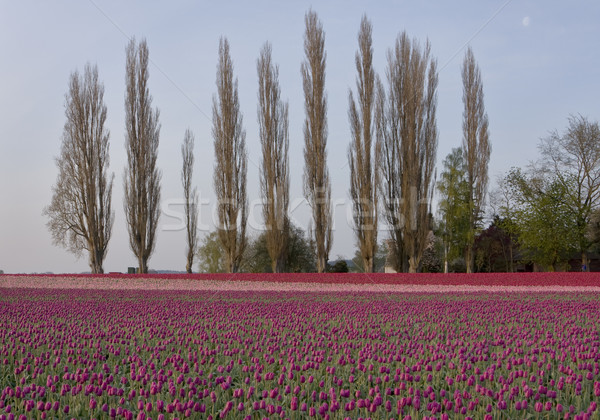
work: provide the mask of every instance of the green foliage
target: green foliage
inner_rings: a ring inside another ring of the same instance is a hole
[[[542,154],[542,164],[544,172],[550,174],[556,182],[560,184],[563,189],[565,205],[569,208],[576,223],[576,230],[577,252],[584,254],[599,240],[589,235],[589,226],[592,222],[592,216],[600,204],[600,126],[597,121],[590,121],[581,115],[577,116],[571,115],[568,120],[568,127],[561,133],[553,131],[548,138],[542,139],[539,148]]]
[[[286,271],[291,272],[316,272],[316,246],[313,240],[309,238],[301,228],[292,224],[290,227],[290,236],[288,239],[288,252],[286,264]]]
[[[201,244],[198,249],[198,257],[199,263],[198,268],[200,273],[221,273],[225,272],[225,262],[224,253],[217,232],[213,231],[202,239]]]
[[[600,209],[592,211],[590,217],[590,221],[587,227],[586,236],[590,244],[592,244],[590,250],[593,252],[600,253]]]
[[[578,240],[578,226],[572,210],[567,201],[567,190],[574,186],[563,178],[560,182],[555,176],[532,172],[528,174],[523,173],[520,169],[513,169],[505,176],[505,182],[512,192],[513,207],[511,211],[512,228],[516,230],[518,241],[525,259],[537,264],[550,271],[562,268],[571,254],[577,250]]]
[[[306,236],[303,230],[297,226],[291,224],[289,232],[288,244],[284,272],[312,272],[316,271],[316,259],[312,242]],[[266,239],[266,234],[263,232],[247,245],[241,267],[242,271],[259,273],[264,272],[272,272],[271,261],[267,248]]]
[[[424,251],[421,263],[422,272],[429,273],[434,273],[443,272],[443,243],[442,239],[436,236],[434,232],[430,232],[427,245]]]
[[[241,264],[240,271],[244,272],[261,273],[272,273],[271,259],[268,252],[267,246],[266,233],[264,232],[258,236],[248,241]]]
[[[512,236],[504,229],[505,225],[510,227],[514,224],[511,220],[503,219],[496,215],[491,224],[476,237],[474,245],[475,255],[475,267],[477,272],[513,272],[513,261],[515,253],[515,244]]]
[[[384,242],[380,242],[376,248],[373,264],[373,272],[383,272],[386,260],[387,254],[387,247]],[[364,272],[363,261],[360,249],[357,249],[353,258],[352,257],[352,262],[354,265],[353,271],[358,272]]]
[[[439,232],[443,242],[446,261],[451,261],[462,256],[468,240],[470,228],[469,217],[469,188],[466,177],[466,162],[461,148],[454,148],[443,161],[443,170],[437,184],[437,188],[440,198],[438,209],[439,213]]]
[[[331,266],[330,266],[328,271],[331,273],[347,273],[349,272],[349,268],[347,262],[341,259],[337,261]]]

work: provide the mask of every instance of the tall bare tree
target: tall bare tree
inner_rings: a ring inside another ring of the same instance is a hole
[[[325,36],[322,25],[314,11],[310,10],[305,14],[305,26],[304,49],[306,57],[301,67],[305,100],[305,117],[304,134],[305,142],[304,155],[305,159],[304,178],[304,194],[312,210],[314,223],[314,238],[316,243],[317,259],[317,271],[321,273],[326,271],[329,252],[331,248],[332,236],[331,187],[327,165],[327,96],[325,90],[325,78],[326,54],[324,46]]]
[[[47,224],[55,244],[63,246],[76,255],[80,255],[84,249],[88,252],[90,269],[94,273],[103,273],[103,263],[111,235],[114,217],[111,202],[114,174],[108,175],[109,159],[109,132],[105,127],[107,108],[103,100],[104,86],[98,79],[98,68],[87,63],[82,77],[77,70],[70,75],[69,90],[65,97],[65,109],[66,121],[64,126],[60,156],[55,159],[59,170],[50,205],[44,209],[44,213],[49,219]]]
[[[387,70],[388,94],[385,95],[382,87],[378,88],[377,123],[378,135],[382,141],[381,191],[388,221],[392,228],[396,256],[401,259],[397,262],[397,269],[415,272],[419,269],[422,255],[427,244],[427,237],[431,227],[431,205],[435,176],[434,172],[438,138],[436,118],[438,77],[436,60],[431,57],[429,41],[422,50],[417,40],[410,40],[404,31],[397,39],[394,50],[388,51],[388,66]]]
[[[373,53],[372,40],[372,26],[367,17],[363,16],[358,37],[359,50],[356,54],[356,68],[358,73],[356,83],[358,98],[355,102],[353,91],[349,91],[349,116],[352,139],[348,153],[348,159],[350,167],[350,193],[353,203],[354,228],[365,272],[373,272],[374,259],[377,247],[377,232],[378,216],[377,212],[378,196],[377,192],[379,173],[377,169],[380,155],[381,145],[375,141],[374,131],[375,123],[375,74],[372,64]]]
[[[577,250],[581,253],[582,265],[589,271],[587,251],[598,239],[589,234],[590,224],[595,213],[598,209],[600,202],[600,127],[597,121],[591,121],[580,115],[571,115],[568,120],[568,126],[564,132],[553,131],[549,136],[541,141],[540,148],[545,170],[553,173],[556,179],[566,191],[565,200],[576,222]]]
[[[288,115],[288,103],[281,100],[280,93],[278,66],[272,63],[272,48],[268,42],[264,45],[257,63],[257,70],[259,82],[258,102],[258,118],[263,159],[261,166],[260,177],[261,191],[263,199],[263,215],[266,227],[266,244],[273,272],[282,272],[285,268],[289,223],[288,215],[289,201],[289,160],[288,156],[289,142]]]
[[[218,231],[219,237],[226,256],[226,263],[227,271],[233,273],[238,271],[246,244],[246,228],[248,204],[246,191],[247,157],[245,138],[245,131],[242,126],[243,118],[240,109],[238,97],[238,84],[233,75],[233,64],[230,56],[228,40],[221,37],[219,45],[219,60],[217,68],[217,93],[213,100],[213,130],[214,146],[216,162],[214,170],[214,184],[219,206],[218,211],[219,222]]]
[[[388,254],[388,261],[398,273],[408,271],[406,253],[404,247],[403,228],[400,205],[401,201],[400,134],[398,129],[399,119],[395,108],[389,104],[383,85],[380,80],[376,78],[376,105],[375,110],[377,143],[381,145],[381,158],[378,166],[379,176],[379,197],[382,201],[385,216],[391,240],[386,241]]]
[[[476,231],[480,224],[486,198],[488,179],[488,166],[491,150],[491,145],[489,141],[488,124],[488,118],[485,110],[483,89],[480,70],[476,62],[470,46],[465,53],[462,69],[464,111],[463,112],[463,150],[466,161],[467,181],[469,188],[468,212],[469,216],[469,230],[465,252],[465,260],[468,273],[472,273],[474,268],[474,255],[473,248]]]
[[[182,166],[181,177],[185,201],[184,205],[186,222],[187,244],[187,260],[186,269],[187,273],[192,273],[193,262],[196,254],[198,242],[197,222],[198,214],[198,195],[196,187],[192,188],[192,180],[194,160],[194,136],[190,129],[185,131],[184,140],[181,150],[183,164]]]
[[[156,166],[157,161],[160,129],[158,109],[152,109],[152,97],[149,92],[148,84],[149,70],[148,72],[149,53],[146,41],[142,40],[137,46],[135,40],[131,40],[126,49],[126,93],[125,97],[127,165],[124,178],[124,207],[129,236],[130,246],[137,258],[140,272],[147,273],[148,269],[147,263],[154,250],[156,230],[160,214],[161,180],[161,172]]]

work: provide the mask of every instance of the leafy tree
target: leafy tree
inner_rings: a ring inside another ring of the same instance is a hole
[[[571,180],[565,184],[565,179],[559,180],[555,177],[544,176],[541,172],[532,169],[530,173],[524,173],[519,169],[513,169],[506,176],[507,185],[514,191],[514,209],[513,214],[519,242],[524,257],[550,271],[554,271],[564,266],[568,258],[577,248],[578,239],[577,222],[572,209],[566,199],[568,189],[575,187],[575,181]]]
[[[348,265],[346,261],[342,259],[338,259],[332,266],[331,265],[328,271],[331,273],[348,273],[349,269]]]
[[[508,248],[509,254],[509,265],[508,272],[515,272],[514,266],[515,256],[514,251],[518,249],[518,242],[517,237],[518,231],[518,227],[516,223],[516,192],[511,186],[508,181],[509,177],[499,177],[497,181],[497,187],[492,191],[490,201],[492,212],[497,217],[493,220],[498,226],[510,239],[512,246]]]
[[[270,273],[274,272],[272,266],[272,261],[268,251],[268,246],[267,242],[268,236],[267,232],[265,231],[253,239],[250,239],[245,251],[242,261],[240,269],[245,272],[262,273]]]
[[[587,252],[593,244],[592,238],[588,233],[588,228],[594,211],[598,209],[600,202],[600,127],[597,121],[593,122],[582,116],[570,116],[568,120],[568,126],[562,134],[557,131],[552,132],[549,137],[543,139],[540,145],[543,167],[548,176],[552,176],[561,187],[564,193],[565,204],[570,210],[575,221],[576,248],[582,257],[582,264],[589,268],[587,261]]]
[[[438,205],[439,219],[439,230],[443,245],[444,272],[449,272],[449,262],[461,256],[465,250],[468,240],[470,227],[469,208],[469,188],[467,178],[467,170],[463,152],[461,148],[454,148],[443,161],[443,170],[436,187],[441,198]]]
[[[290,225],[287,241],[288,244],[282,272],[314,272],[316,269],[316,262],[314,249],[314,245],[301,228],[294,225]],[[272,272],[271,258],[268,251],[267,240],[267,233],[263,232],[250,243],[246,250],[241,267],[243,271],[260,273],[263,272]]]
[[[384,242],[380,242],[375,249],[375,252],[373,260],[373,272],[382,272],[386,261],[388,249]],[[367,272],[364,268],[364,260],[360,249],[357,249],[353,258],[352,259],[354,266],[354,270],[358,272]]]
[[[442,271],[443,269],[442,265],[443,261],[443,241],[431,230],[428,236],[428,243],[423,254],[422,263],[422,268],[423,272],[433,273],[437,273]]]
[[[515,255],[514,250],[516,246],[511,235],[504,229],[508,221],[502,219],[496,215],[488,227],[479,233],[475,240],[474,247],[476,271],[480,272],[484,271],[489,272],[509,272],[512,270],[513,256]]]
[[[198,248],[198,253],[197,255],[199,263],[198,268],[199,272],[204,273],[222,273],[226,271],[226,263],[222,246],[217,231],[213,231],[202,239],[200,246]]]
[[[317,271],[317,259],[314,240],[299,227],[291,224],[290,229],[290,236],[288,242],[288,257],[286,263],[286,270],[289,272],[313,272]]]
[[[600,252],[600,209],[598,209],[593,211],[590,218],[590,222],[588,226],[587,232],[587,236],[589,241],[592,245],[591,250],[594,252]]]

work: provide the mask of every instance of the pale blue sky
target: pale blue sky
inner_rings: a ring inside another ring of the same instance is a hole
[[[347,88],[354,87],[356,38],[361,17],[365,12],[373,23],[375,66],[381,76],[385,70],[385,54],[401,30],[425,43],[427,36],[439,63],[438,118],[439,137],[438,162],[461,142],[462,92],[460,69],[466,43],[471,45],[482,72],[493,149],[490,166],[491,186],[497,174],[536,158],[538,140],[551,130],[563,128],[570,113],[579,113],[594,120],[600,119],[600,27],[600,4],[596,1],[421,1],[326,1],[320,2],[244,1],[202,2],[112,1],[0,2],[0,268],[7,272],[76,272],[88,270],[87,258],[77,259],[66,251],[53,246],[41,211],[49,203],[57,172],[53,158],[59,152],[64,116],[64,100],[69,74],[89,61],[97,64],[104,85],[111,139],[111,170],[116,173],[113,203],[116,214],[114,231],[105,264],[105,271],[122,271],[136,263],[128,245],[122,202],[122,181],[124,165],[124,49],[129,37],[147,37],[152,63],[149,83],[155,104],[160,110],[162,127],[158,161],[163,173],[163,205],[176,214],[181,208],[169,204],[181,199],[180,168],[180,147],[185,129],[190,127],[196,135],[196,162],[194,180],[204,199],[215,201],[212,187],[213,153],[210,121],[219,36],[227,36],[231,45],[249,151],[248,191],[251,202],[259,199],[258,166],[260,155],[256,117],[256,59],[264,41],[272,42],[274,60],[279,64],[282,96],[289,99],[292,218],[305,227],[309,219],[305,203],[297,205],[302,198],[303,141],[302,128],[304,116],[300,69],[303,53],[304,13],[312,6],[323,23],[326,34],[329,135],[329,166],[336,209],[334,240],[331,257],[354,254],[354,239],[347,215],[349,175],[346,163],[349,132],[347,117]],[[185,265],[185,234],[177,228],[177,219],[163,213],[151,268],[183,269]],[[212,228],[211,205],[202,209],[201,224]],[[251,226],[261,225],[260,207],[256,206],[250,217]]]

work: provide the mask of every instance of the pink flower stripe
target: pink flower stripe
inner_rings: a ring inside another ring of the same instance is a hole
[[[163,278],[156,276],[143,277],[139,276],[130,277],[112,276],[41,276],[5,275],[0,278],[0,288],[86,289],[123,290],[179,290],[202,291],[241,291],[322,292],[364,292],[387,293],[438,293],[463,292],[600,292],[600,286],[589,285],[550,283],[543,285],[529,284],[525,281],[518,285],[459,283],[438,284],[425,281],[409,283],[376,283],[376,276],[373,282],[367,283],[351,282],[286,282],[281,276],[279,281],[238,280],[187,278]],[[333,277],[327,275],[326,279]]]
[[[53,279],[60,281],[65,278],[97,281],[101,280],[125,280],[129,282],[157,280],[160,284],[169,281],[179,281],[190,282],[194,281],[235,282],[333,284],[372,285],[424,285],[499,286],[503,287],[522,286],[529,286],[600,287],[600,273],[587,273],[573,272],[571,273],[490,273],[466,274],[462,273],[450,274],[385,274],[381,273],[371,274],[354,273],[340,274],[290,273],[279,274],[249,273],[223,274],[126,274],[114,273],[103,275],[79,274],[34,275],[12,274],[0,275],[0,285],[15,281],[36,282],[38,286]]]

